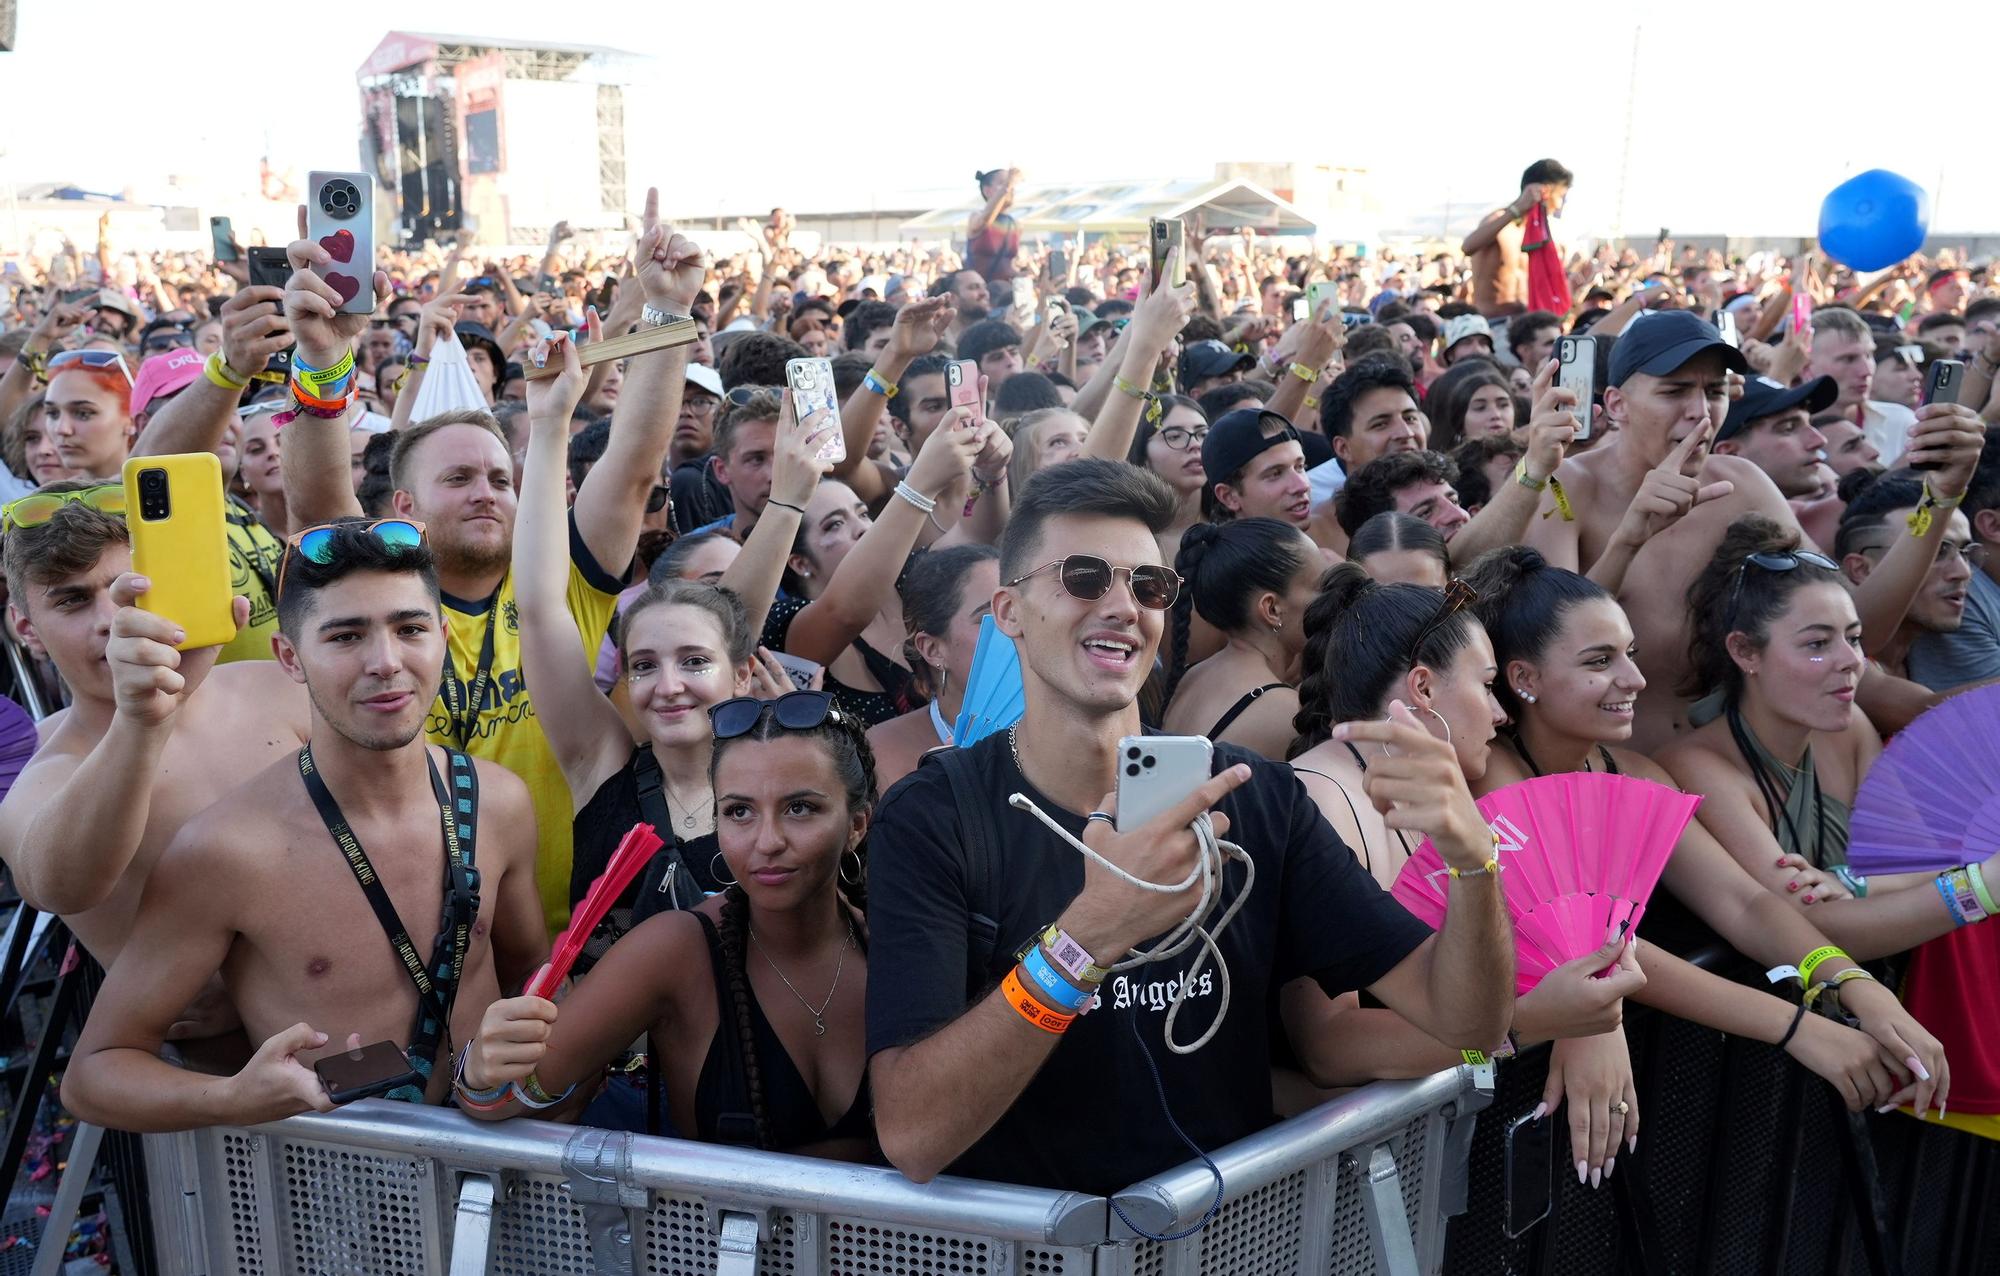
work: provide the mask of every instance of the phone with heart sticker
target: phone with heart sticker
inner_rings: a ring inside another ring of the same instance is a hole
[[[307,205],[308,212],[307,237],[327,251],[331,259],[321,273],[326,283],[341,297],[340,313],[371,314],[377,306],[372,283],[374,271],[374,199],[372,178],[367,173],[314,171],[308,174]]]

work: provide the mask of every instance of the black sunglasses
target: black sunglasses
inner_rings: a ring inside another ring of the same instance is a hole
[[[1461,612],[1475,605],[1479,600],[1476,590],[1463,579],[1453,579],[1445,590],[1441,609],[1419,632],[1410,649],[1410,658],[1414,661],[1420,660],[1425,644],[1440,630]]]
[[[646,505],[646,513],[652,514],[671,507],[671,496],[669,487],[656,484],[651,488]]]
[[[1809,551],[1752,552],[1738,565],[1726,613],[1725,634],[1734,630],[1748,566],[1753,564],[1770,573],[1788,573],[1803,564],[1838,573],[1840,569],[1834,561],[1820,553]]]
[[[1077,554],[1044,564],[1006,583],[1010,587],[1017,586],[1032,577],[1051,568],[1057,569],[1060,586],[1071,596],[1086,601],[1095,601],[1107,595],[1119,572],[1127,575],[1135,601],[1149,610],[1165,610],[1173,606],[1182,586],[1182,578],[1170,568],[1155,563],[1132,567],[1115,567],[1102,558],[1093,555]]]
[[[720,741],[743,736],[754,730],[768,712],[782,729],[797,731],[815,730],[829,721],[839,723],[844,720],[830,693],[825,691],[797,690],[768,701],[752,697],[735,697],[712,706],[710,712],[714,739]]]

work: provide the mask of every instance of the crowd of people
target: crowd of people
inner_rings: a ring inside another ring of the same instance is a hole
[[[0,809],[0,853],[23,900],[59,915],[108,974],[63,1079],[63,1101],[84,1118],[136,1132],[259,1122],[334,1106],[314,1062],[388,1040],[409,1066],[388,1097],[891,1165],[919,1182],[943,1173],[1104,1193],[1242,1137],[1326,1091],[1553,1044],[1544,1105],[1567,1125],[1577,1177],[1598,1184],[1637,1149],[1642,1116],[1621,1017],[1626,999],[1782,1049],[1844,1100],[2000,1138],[2000,1046],[1971,1001],[2000,964],[1988,859],[1939,874],[1859,876],[1847,866],[1848,812],[1887,735],[2000,671],[2000,279],[1947,252],[1866,277],[1812,257],[1558,245],[1569,170],[1544,159],[1454,252],[1360,254],[1198,226],[1161,262],[1115,236],[1037,248],[1012,219],[1018,172],[985,171],[962,247],[800,251],[783,209],[756,227],[757,251],[715,262],[647,207],[629,253],[584,251],[558,226],[542,255],[485,260],[465,244],[382,252],[369,314],[346,309],[321,240],[291,242],[284,284],[253,282],[242,260],[81,250],[17,264],[0,329],[6,626],[58,708]],[[1644,922],[1517,993],[1499,842],[1475,801],[1530,777],[1590,772],[1639,777],[1701,796]],[[192,453],[221,461],[237,637],[186,651],[181,623],[142,606],[120,476],[128,457]],[[1151,820],[1117,818],[1121,739],[1153,731],[1213,741],[1213,774]],[[641,822],[663,841],[555,991],[535,983],[560,933]],[[1011,728],[954,746],[985,625],[1018,650],[1025,709]],[[1443,925],[1419,923],[1388,890],[1426,840],[1450,870]],[[1753,989],[1682,960],[1716,935],[1799,985]],[[800,409],[787,363],[830,356],[839,408]],[[591,343],[686,321],[693,339],[587,364]],[[1561,384],[1554,348],[1587,337],[1598,375],[1585,395]],[[1922,401],[1940,359],[1964,364],[1956,402]]]

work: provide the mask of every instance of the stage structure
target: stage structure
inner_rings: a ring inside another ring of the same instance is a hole
[[[577,230],[621,227],[628,207],[626,178],[625,87],[635,80],[638,56],[600,47],[533,43],[481,37],[389,32],[357,72],[363,105],[363,162],[377,176],[386,231],[406,241],[434,238],[471,223],[477,243],[526,243],[542,238],[556,221],[567,217]]]

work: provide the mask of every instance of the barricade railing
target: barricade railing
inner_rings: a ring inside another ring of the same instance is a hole
[[[1117,1225],[1105,1197],[951,1178],[916,1185],[892,1170],[523,1120],[478,1124],[455,1112],[373,1101],[253,1128],[218,1128],[146,1139],[161,1276],[238,1276],[302,1272],[696,1275],[953,1272],[969,1276],[1163,1276],[1178,1272],[1433,1275],[1441,1264],[1442,1210],[1463,1194],[1464,1151],[1473,1112],[1487,1100],[1465,1068],[1416,1081],[1371,1085],[1216,1153],[1228,1192],[1218,1217],[1188,1240],[1158,1245]],[[1206,1211],[1214,1182],[1196,1161],[1119,1192],[1120,1207],[1146,1231],[1185,1226]]]

